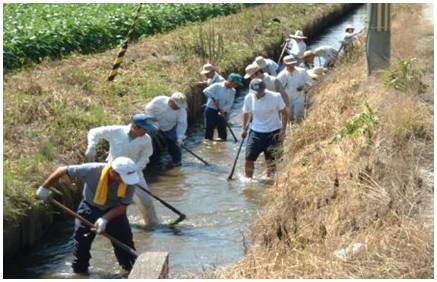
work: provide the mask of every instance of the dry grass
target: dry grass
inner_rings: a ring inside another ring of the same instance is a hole
[[[407,93],[388,88],[379,76],[365,80],[364,55],[358,60],[346,62],[337,69],[333,78],[320,84],[307,118],[293,133],[286,145],[286,153],[275,184],[269,191],[268,203],[255,223],[252,230],[253,245],[244,259],[232,267],[215,273],[214,277],[229,278],[433,278],[433,176],[433,115],[432,106],[433,84],[429,87],[426,93],[419,94],[413,89]],[[392,32],[395,52],[400,58],[418,56],[424,61],[423,55],[432,53],[432,45],[417,47],[410,38],[403,37],[405,26],[411,28],[410,32],[419,38],[433,36],[426,27],[420,24],[420,5],[395,5],[396,16]],[[341,131],[352,118],[363,112],[366,102],[377,113],[378,123],[371,135],[366,127],[359,134],[345,137],[333,144],[329,144],[335,134]],[[350,253],[343,260],[334,253],[341,249],[353,248],[354,244],[362,244],[356,253]],[[418,65],[427,75],[432,75],[432,68]]]

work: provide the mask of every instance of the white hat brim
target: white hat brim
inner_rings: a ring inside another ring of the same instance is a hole
[[[140,180],[137,172],[129,174],[124,173],[120,173],[118,172],[123,182],[129,185],[133,185],[138,184]]]
[[[299,39],[307,39],[307,37],[305,36],[299,36],[293,35],[289,35],[290,38]]]

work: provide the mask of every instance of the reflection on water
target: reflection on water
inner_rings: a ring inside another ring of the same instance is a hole
[[[228,142],[203,142],[204,131],[201,121],[189,130],[186,145],[212,165],[206,166],[188,153],[183,152],[183,166],[146,176],[152,193],[168,202],[186,215],[186,219],[173,228],[166,225],[179,217],[155,200],[155,206],[163,224],[150,229],[144,229],[140,215],[135,207],[130,207],[128,211],[129,219],[132,224],[135,244],[138,253],[149,251],[161,251],[170,253],[170,278],[182,278],[227,265],[239,260],[244,254],[244,236],[257,211],[263,203],[265,191],[273,181],[265,177],[265,167],[262,156],[256,164],[255,179],[251,180],[243,177],[244,145],[239,159],[233,180],[226,181],[238,149],[239,143],[234,143],[231,135]],[[118,267],[110,241],[98,235],[92,246],[90,276],[77,276],[71,272],[73,220],[55,224],[42,244],[30,254],[4,266],[5,277],[10,278],[123,278],[125,274]],[[337,26],[330,29],[309,47],[313,48],[322,45],[331,45],[338,48],[344,32],[344,26],[350,22],[359,30],[363,27],[366,10],[364,6]],[[230,121],[237,138],[240,139],[241,121],[241,112],[243,97],[241,94],[235,103]]]

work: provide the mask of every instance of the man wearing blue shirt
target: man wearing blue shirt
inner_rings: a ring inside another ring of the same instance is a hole
[[[205,125],[206,129],[205,134],[205,139],[213,140],[214,131],[217,127],[219,138],[226,142],[227,136],[226,125],[226,121],[229,117],[230,110],[233,104],[237,86],[243,86],[241,74],[236,73],[231,73],[225,81],[216,83],[204,89],[203,93],[208,99],[205,111]]]

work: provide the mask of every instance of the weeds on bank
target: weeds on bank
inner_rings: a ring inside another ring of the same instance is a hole
[[[366,103],[365,106],[365,110],[360,114],[354,117],[348,121],[345,127],[338,133],[335,136],[328,144],[332,144],[336,143],[344,138],[348,136],[354,136],[358,134],[362,134],[366,133],[367,137],[371,139],[374,133],[375,127],[378,122],[378,117],[376,111],[374,110]]]
[[[423,72],[416,67],[417,58],[408,58],[406,59],[399,59],[388,69],[383,71],[385,78],[385,84],[394,87],[394,89],[405,92],[411,90],[415,90],[419,93],[423,93],[427,90],[427,85],[422,82]]]

